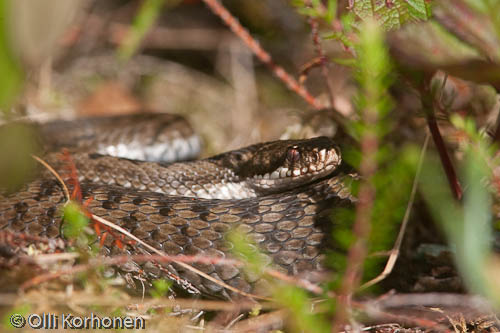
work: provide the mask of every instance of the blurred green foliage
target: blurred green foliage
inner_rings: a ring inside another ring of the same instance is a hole
[[[22,184],[33,177],[38,166],[36,161],[31,156],[32,153],[36,154],[41,151],[40,142],[32,126],[20,123],[14,123],[0,126],[0,162],[0,189],[7,192],[11,192],[19,189]]]
[[[5,113],[7,113],[16,96],[20,93],[23,81],[23,73],[17,60],[13,55],[9,40],[9,36],[7,24],[9,15],[8,0],[0,0],[0,109]]]
[[[118,50],[118,55],[121,60],[126,61],[136,52],[139,47],[141,41],[157,20],[162,10],[166,7],[173,7],[180,3],[181,0],[144,0],[142,5],[132,24],[132,28],[128,33],[125,39],[120,46]]]
[[[321,19],[327,23],[332,23],[337,15],[337,9],[338,5],[337,0],[329,0],[325,1],[317,0],[293,0],[292,5],[296,7],[298,12],[303,15]]]
[[[157,279],[159,280],[155,280],[151,283],[153,284],[153,288],[150,292],[153,297],[158,298],[164,297],[168,292],[173,284],[172,281],[170,281],[163,279]]]
[[[468,287],[474,292],[479,293],[493,301],[496,306],[500,306],[500,289],[498,289],[498,276],[490,276],[492,261],[492,233],[491,196],[484,182],[491,177],[491,170],[489,166],[493,158],[493,153],[496,149],[489,145],[487,138],[477,132],[474,121],[470,119],[466,120],[460,117],[454,117],[453,122],[456,127],[464,132],[468,138],[461,149],[464,153],[464,158],[460,166],[462,177],[466,188],[463,203],[456,201],[453,197],[442,174],[442,169],[438,160],[434,155],[428,157],[421,181],[421,187],[426,201],[433,215],[443,228],[451,246],[455,251],[457,266]],[[500,267],[496,267],[497,272]]]
[[[251,241],[246,235],[242,233],[237,230],[233,230],[227,234],[227,239],[233,246],[232,250],[236,257],[246,263],[245,272],[249,275],[256,277],[262,276],[269,264],[263,259],[265,258],[262,253],[258,250],[258,246]]]
[[[305,291],[299,288],[291,286],[285,286],[277,286],[273,294],[274,298],[283,306],[289,309],[291,313],[291,321],[293,325],[293,331],[298,332],[314,332],[323,333],[330,332],[329,324],[325,316],[319,313],[314,313],[313,309],[313,304]]]
[[[356,97],[355,104],[360,115],[359,120],[351,123],[350,128],[351,134],[360,141],[364,141],[368,144],[375,144],[379,147],[374,153],[378,168],[373,178],[362,181],[370,182],[375,189],[375,199],[371,214],[371,231],[367,246],[369,253],[378,251],[389,250],[392,246],[400,223],[404,214],[409,197],[412,181],[416,168],[418,156],[417,150],[410,146],[398,146],[385,137],[394,130],[395,125],[392,117],[393,103],[389,93],[389,89],[395,80],[393,69],[384,39],[384,33],[379,24],[367,19],[359,34],[359,42],[356,46],[357,61],[355,67],[355,77],[359,85],[359,91]],[[386,260],[379,257],[366,260],[364,271],[366,278],[372,278],[380,272],[380,264]],[[356,149],[346,151],[345,160],[358,168],[364,156]],[[341,233],[345,238],[348,232],[345,228]],[[334,237],[338,242],[339,237],[334,229]]]
[[[64,206],[63,213],[64,224],[63,225],[62,230],[64,237],[71,239],[75,239],[82,235],[84,228],[88,226],[89,222],[89,218],[84,214],[79,204],[75,202],[71,201]]]
[[[244,270],[246,275],[251,277],[252,281],[258,278],[266,278],[270,285],[270,293],[273,299],[280,304],[289,309],[292,314],[292,320],[293,330],[299,332],[303,331],[312,332],[329,332],[327,321],[319,314],[314,314],[311,312],[312,304],[306,292],[298,287],[284,284],[280,281],[272,279],[265,275],[265,270],[272,267],[265,258],[269,259],[269,257],[260,252],[257,245],[252,242],[243,234],[237,230],[233,230],[227,234],[227,239],[233,246],[232,251],[238,259],[245,263]]]
[[[382,1],[376,2],[369,0],[358,0],[353,2],[352,12],[363,20],[370,18],[376,18],[378,23],[387,30],[400,28],[406,23],[430,19],[431,14],[431,2],[424,0],[402,0]]]
[[[14,315],[21,315],[25,318],[31,314],[32,310],[31,311],[31,306],[28,304],[24,304],[12,308],[10,311],[8,311],[3,315],[0,328],[4,329],[9,332],[12,332],[19,331],[19,327],[13,327],[11,323],[11,317]]]

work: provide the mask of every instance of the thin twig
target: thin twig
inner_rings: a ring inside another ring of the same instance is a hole
[[[390,255],[384,268],[383,272],[376,277],[362,285],[358,290],[363,290],[374,285],[387,277],[391,273],[399,255],[401,246],[405,233],[406,228],[409,220],[411,209],[412,209],[417,190],[424,159],[427,149],[430,136],[427,132],[424,142],[419,159],[419,161],[414,179],[410,196],[409,200],[398,235],[392,250],[390,251]]]
[[[285,83],[288,88],[300,96],[315,109],[322,109],[324,106],[301,85],[280,66],[275,64],[272,60],[271,55],[264,50],[260,45],[238,21],[225,7],[216,0],[202,0],[210,9],[214,13],[250,48],[260,61],[267,65],[276,76]]]
[[[154,261],[161,262],[176,262],[197,263],[219,265],[229,265],[237,267],[242,267],[244,264],[238,260],[216,257],[196,255],[191,256],[185,255],[163,255],[141,254],[136,255],[121,255],[110,257],[100,257],[90,260],[88,264],[88,268],[103,265],[120,265],[132,261],[138,263]],[[32,257],[33,261],[37,263],[48,263],[72,259],[79,257],[79,253],[68,252],[66,253],[40,254]]]
[[[330,107],[334,109],[334,100],[333,89],[329,74],[328,61],[324,53],[319,35],[319,25],[316,19],[310,16],[308,19],[308,21],[311,27],[311,31],[313,43],[314,44],[317,55],[321,60],[320,64],[321,68],[321,73],[324,79],[327,91],[329,97]],[[306,0],[305,3],[307,7],[312,8],[312,4],[310,0]]]
[[[493,311],[491,302],[480,296],[476,295],[472,295],[449,293],[439,293],[424,293],[402,294],[394,294],[384,298],[381,300],[369,300],[364,304],[367,306],[372,306],[384,309],[392,308],[415,307],[455,307],[459,305],[464,307],[468,307],[483,312]]]
[[[350,248],[348,253],[346,270],[343,279],[338,299],[340,303],[337,309],[332,329],[337,332],[342,324],[349,318],[350,307],[350,300],[353,292],[359,283],[362,273],[363,263],[367,252],[366,241],[370,231],[370,227],[371,215],[374,203],[375,191],[374,185],[370,182],[375,170],[376,166],[375,155],[378,145],[376,136],[374,136],[370,138],[365,137],[361,143],[361,150],[363,158],[360,167],[360,175],[365,179],[360,185],[358,200],[356,207],[356,217],[353,228],[353,233],[356,239]]]

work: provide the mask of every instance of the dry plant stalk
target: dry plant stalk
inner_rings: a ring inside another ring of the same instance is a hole
[[[331,83],[328,66],[328,61],[326,57],[321,44],[321,40],[319,36],[319,25],[316,19],[312,17],[309,17],[308,21],[311,27],[311,33],[313,42],[318,58],[320,59],[321,73],[325,82],[326,87],[329,98],[330,106],[332,109],[334,106],[334,99],[332,83]],[[306,0],[305,3],[309,8],[312,8],[311,0]]]
[[[284,68],[274,63],[270,54],[263,49],[260,45],[225,7],[218,0],[202,0],[212,12],[216,15],[246,44],[262,63],[266,64],[269,67],[276,77],[283,81],[288,88],[303,98],[309,105],[318,110],[325,107],[313,96],[308,92],[306,88],[297,82],[297,80],[287,73]]]

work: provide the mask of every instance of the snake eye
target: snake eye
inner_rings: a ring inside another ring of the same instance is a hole
[[[300,153],[297,148],[299,147],[295,146],[289,149],[288,148],[287,156],[287,160],[291,162],[297,162],[300,158]]]
[[[243,161],[244,157],[242,152],[234,152],[234,158],[239,162]]]

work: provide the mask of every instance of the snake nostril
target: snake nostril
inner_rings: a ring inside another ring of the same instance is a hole
[[[297,162],[300,158],[300,153],[297,148],[299,148],[295,146],[289,149],[288,148],[287,155],[287,159],[291,162]]]

